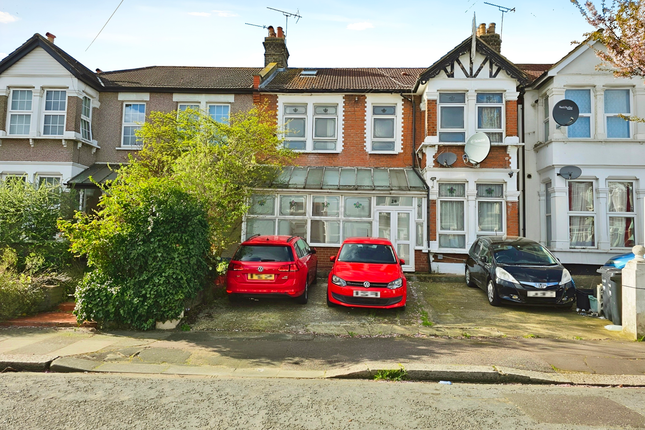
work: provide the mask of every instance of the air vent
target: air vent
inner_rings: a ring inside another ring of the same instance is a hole
[[[318,71],[316,70],[302,70],[300,74],[301,77],[314,77],[316,76]]]

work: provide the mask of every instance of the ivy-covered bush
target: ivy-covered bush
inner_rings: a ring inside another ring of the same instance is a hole
[[[144,330],[154,327],[156,321],[165,321],[178,318],[183,310],[185,301],[195,296],[203,286],[208,271],[207,258],[209,250],[209,230],[204,205],[167,179],[153,178],[143,181],[129,181],[130,177],[125,173],[122,180],[113,185],[101,203],[103,209],[95,216],[77,213],[77,223],[61,222],[61,227],[71,239],[73,252],[86,255],[90,269],[76,291],[77,303],[75,313],[79,322],[90,320],[103,324],[109,322]]]
[[[32,282],[32,278],[25,274],[18,274],[15,270],[15,265],[17,261],[17,256],[14,250],[10,248],[5,248],[0,251],[0,320],[15,318],[24,315],[35,313],[44,298],[44,292],[39,286]]]
[[[19,272],[27,270],[32,274],[37,271],[60,271],[69,265],[73,259],[72,253],[68,252],[69,243],[56,236],[59,232],[56,221],[60,218],[71,219],[77,200],[77,193],[73,191],[63,191],[61,187],[44,184],[38,187],[23,180],[13,179],[0,182],[0,248],[10,247],[16,251],[17,255],[16,267]]]

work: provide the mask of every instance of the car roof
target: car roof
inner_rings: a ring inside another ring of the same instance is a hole
[[[527,238],[515,236],[484,236],[479,239],[485,240],[491,243],[517,243],[522,244],[539,243]]]
[[[300,239],[300,236],[276,235],[259,235],[257,236],[253,236],[248,239],[241,244],[246,245],[257,245],[266,244],[275,245],[277,244],[284,245],[292,242],[293,239]]]
[[[392,243],[388,240],[383,238],[361,237],[353,237],[351,238],[347,238],[343,243],[343,244],[348,243],[354,243],[375,244],[390,245],[391,247]]]

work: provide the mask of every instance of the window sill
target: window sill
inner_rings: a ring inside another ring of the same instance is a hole
[[[378,154],[387,155],[397,155],[401,152],[397,151],[368,151],[369,154],[373,154],[380,155]]]
[[[126,151],[141,150],[142,148],[142,146],[136,146],[126,147],[122,146],[115,149],[118,151]]]
[[[333,150],[335,151],[322,151],[318,150],[318,151],[298,150],[293,149],[290,151],[292,151],[299,154],[339,154],[343,151]]]

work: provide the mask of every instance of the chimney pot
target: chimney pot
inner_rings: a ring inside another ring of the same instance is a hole
[[[285,38],[284,34],[283,29],[282,27],[278,27],[277,30],[277,37],[280,38]]]
[[[486,24],[480,24],[477,34],[480,38],[494,50],[499,53],[501,52],[501,36],[495,32],[496,23],[490,23],[486,31]]]
[[[484,23],[482,23],[478,26],[476,35],[479,36],[480,36],[486,33],[486,24]]]
[[[268,29],[268,37],[276,37],[276,34],[273,26],[269,26]]]
[[[487,33],[489,34],[493,34],[495,33],[495,29],[496,25],[495,23],[490,23],[488,27]]]
[[[53,44],[56,37],[56,36],[51,33],[47,32],[46,35],[47,38],[49,42]]]

